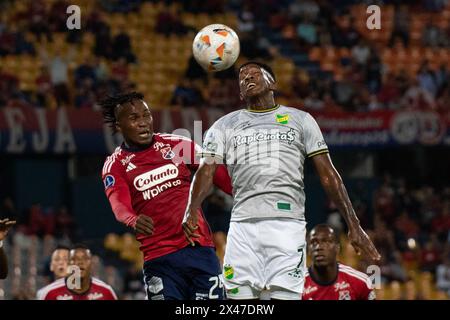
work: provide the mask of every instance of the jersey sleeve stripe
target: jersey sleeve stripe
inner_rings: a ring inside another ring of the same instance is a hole
[[[348,266],[345,266],[341,265],[340,264],[339,269],[346,270],[359,276],[363,278],[369,278],[368,275],[355,269]]]
[[[110,172],[112,165],[113,164],[120,153],[121,152],[121,148],[119,147],[117,147],[114,152],[114,153],[109,156],[105,162],[103,167],[102,174],[104,175]]]
[[[329,153],[329,151],[327,147],[326,149],[324,149],[318,150],[309,154],[307,154],[307,158],[308,158],[321,154],[325,153]]]
[[[366,284],[370,289],[371,287],[370,282],[370,278],[366,275],[367,276],[362,276],[359,274],[348,269],[340,269],[340,271],[347,274],[348,275],[352,276],[352,277],[360,280]]]
[[[182,140],[190,142],[192,142],[192,140],[186,137],[180,135],[168,134],[159,134],[159,136],[165,139],[176,140]]]
[[[106,170],[111,160],[110,157],[108,157],[104,164],[102,172],[103,176],[104,175],[106,174]]]
[[[109,290],[113,297],[117,300],[118,300],[118,298],[113,289],[111,286],[101,280],[97,278],[93,278],[92,281],[93,283],[106,289]]]
[[[60,279],[44,287],[37,292],[37,299],[40,300],[44,300],[49,293],[51,291],[65,286],[65,281],[64,279]]]

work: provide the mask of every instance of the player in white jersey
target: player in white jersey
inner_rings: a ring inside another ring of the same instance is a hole
[[[230,113],[217,120],[208,131],[204,141],[202,162],[194,178],[183,224],[187,238],[195,238],[197,226],[197,209],[210,190],[215,170],[219,163],[226,163],[232,181],[234,201],[224,261],[223,280],[229,299],[258,299],[263,290],[269,290],[272,299],[298,300],[303,290],[306,267],[306,234],[304,181],[304,162],[306,158],[311,158],[320,177],[321,182],[330,199],[337,205],[349,228],[349,238],[356,251],[375,261],[381,258],[372,242],[361,227],[348,196],[342,180],[332,163],[320,129],[312,116],[304,111],[276,104],[273,93],[276,88],[275,76],[268,65],[250,61],[239,68],[240,97],[246,102],[247,108]]]

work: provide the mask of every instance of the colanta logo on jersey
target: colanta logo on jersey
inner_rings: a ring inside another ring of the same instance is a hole
[[[144,191],[158,185],[170,180],[174,179],[178,177],[179,171],[177,167],[173,164],[168,164],[147,172],[138,176],[134,180],[134,184],[135,188],[139,191]]]

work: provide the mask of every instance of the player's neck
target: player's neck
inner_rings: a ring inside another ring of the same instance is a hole
[[[147,145],[138,145],[130,143],[124,140],[123,145],[124,146],[126,150],[134,152],[139,151],[140,151],[144,150],[148,148],[152,145],[153,141],[153,137],[152,136],[152,141]]]
[[[73,291],[78,294],[82,294],[86,293],[89,289],[91,285],[91,277],[84,277],[86,278],[81,278],[81,282],[80,285],[81,285],[79,289],[74,289],[71,291]]]
[[[313,276],[316,282],[320,284],[330,284],[334,282],[337,278],[338,272],[338,267],[337,262],[336,264],[332,264],[325,266],[322,267],[312,266],[312,270]]]
[[[276,105],[274,98],[272,93],[270,92],[271,93],[263,96],[258,96],[253,99],[249,99],[247,102],[247,109],[249,110],[264,111],[269,109],[273,109]]]

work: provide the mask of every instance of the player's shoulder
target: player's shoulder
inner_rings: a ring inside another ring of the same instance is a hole
[[[92,285],[107,291],[111,294],[114,299],[118,300],[118,299],[114,290],[112,286],[101,280],[97,278],[93,277],[92,278]]]
[[[36,296],[37,294],[37,299],[42,300],[46,298],[48,294],[54,291],[65,287],[65,279],[63,278],[57,280],[38,290]]]
[[[285,114],[289,114],[296,119],[300,121],[305,121],[303,120],[310,118],[308,117],[312,117],[311,114],[306,111],[296,108],[288,106],[283,105],[279,105],[281,106],[278,109],[278,113]]]
[[[171,143],[171,142],[175,142],[175,143],[183,141],[187,142],[191,142],[193,141],[189,138],[181,135],[165,133],[155,133],[154,135],[155,139],[159,140],[160,141]]]
[[[339,272],[352,279],[355,281],[364,283],[366,285],[369,283],[370,279],[367,274],[366,274],[355,269],[349,266],[339,263]]]
[[[95,277],[92,277],[91,283],[96,286],[99,287],[113,291],[112,287],[110,285],[103,281]]]
[[[102,175],[109,174],[115,165],[119,160],[122,155],[123,151],[123,150],[120,146],[118,147],[117,147],[113,153],[105,159],[102,171]]]
[[[238,123],[239,121],[242,117],[244,115],[245,109],[240,109],[226,114],[221,117],[215,121],[214,125],[218,125],[226,127],[230,127],[234,124]]]

